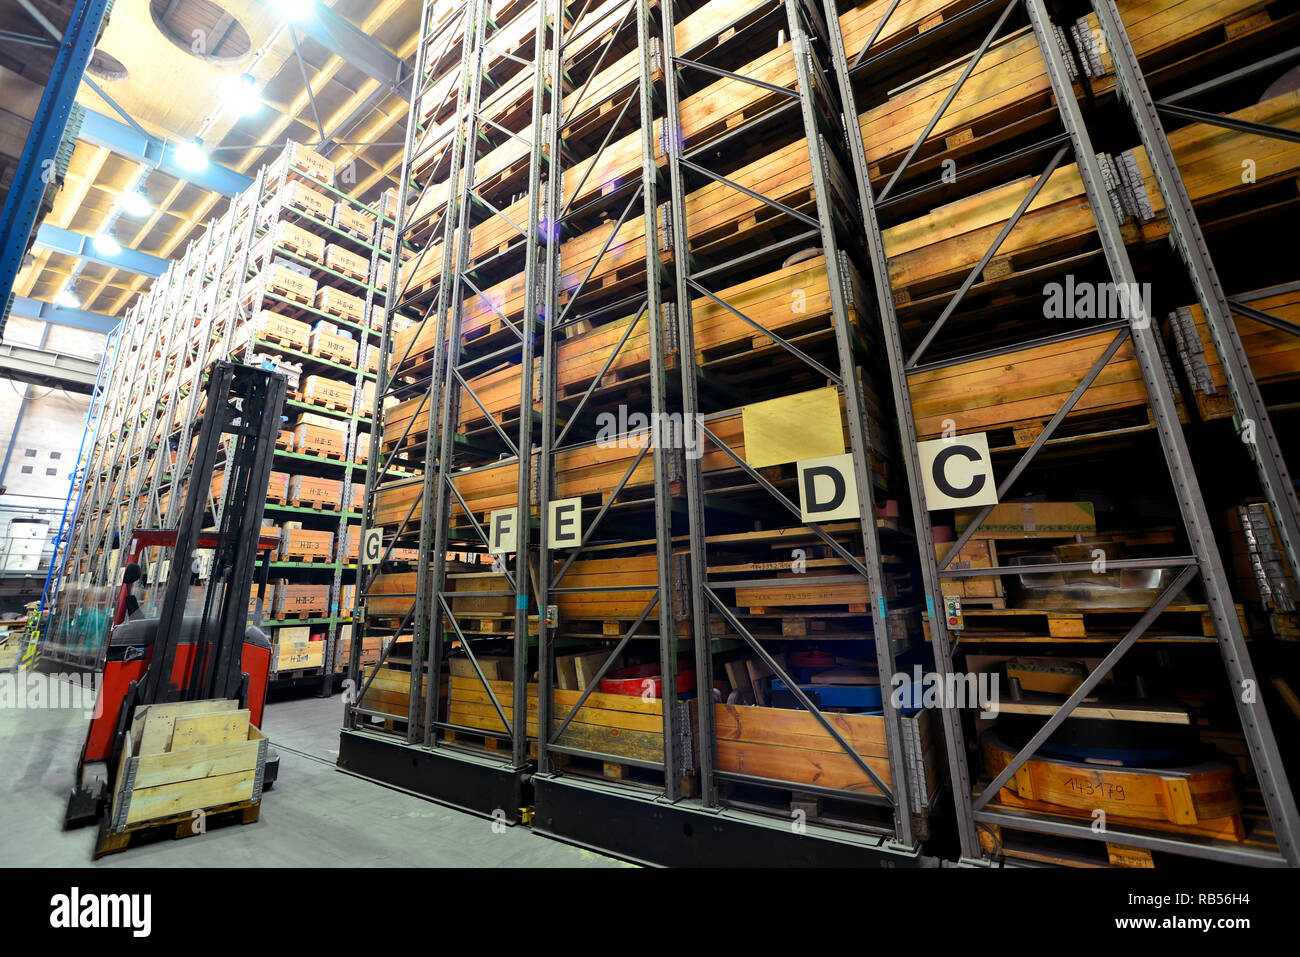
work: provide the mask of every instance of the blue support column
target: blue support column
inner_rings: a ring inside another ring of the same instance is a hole
[[[37,217],[43,193],[53,177],[55,156],[66,129],[70,111],[98,36],[110,0],[78,0],[61,43],[0,217],[0,316],[7,315],[7,304]]]

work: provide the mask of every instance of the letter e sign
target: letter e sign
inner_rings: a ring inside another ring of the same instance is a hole
[[[828,521],[857,518],[860,513],[852,454],[845,454],[805,460],[797,462],[801,515],[802,521],[818,523]]]
[[[986,433],[971,433],[954,438],[919,442],[918,448],[927,509],[933,510],[998,504],[997,489],[993,474]]]

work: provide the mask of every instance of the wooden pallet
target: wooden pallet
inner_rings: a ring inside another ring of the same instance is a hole
[[[317,552],[305,553],[295,553],[291,552],[283,555],[283,557],[279,560],[313,564],[320,563],[327,564],[332,561],[329,555],[323,555]]]
[[[260,819],[261,799],[217,806],[204,810],[203,831],[196,830],[194,812],[188,812],[126,826],[120,834],[107,827],[101,827],[93,856],[96,861],[105,856],[121,852],[137,845],[169,837],[177,840],[192,837],[209,829],[235,823],[246,824],[256,823]]]
[[[1144,607],[1097,609],[968,608],[963,600],[964,627],[959,633],[963,640],[1017,641],[1066,640],[1093,641],[1114,641],[1123,636],[1148,609]],[[1215,631],[1208,604],[1175,604],[1169,606],[1155,621],[1140,640],[1167,638],[1214,638]],[[1249,634],[1244,605],[1236,605],[1236,609],[1243,631]],[[929,631],[927,617],[926,626],[927,638]]]
[[[1195,304],[1179,310],[1167,319],[1166,326],[1175,346],[1170,351],[1176,355],[1187,376],[1193,400],[1202,420],[1231,417],[1234,413],[1218,351],[1214,344],[1200,306]],[[1256,381],[1262,388],[1300,381],[1300,338],[1233,312],[1232,315]],[[1300,324],[1300,293],[1292,292],[1259,297],[1253,294],[1240,297],[1248,305],[1287,321]]]

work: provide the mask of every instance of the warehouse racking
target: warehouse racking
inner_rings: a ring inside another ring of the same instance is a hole
[[[1110,863],[1150,867],[1151,851],[1253,864],[1295,863],[1295,806],[1243,635],[1244,610],[1235,600],[1189,443],[1178,420],[1188,418],[1147,301],[1120,298],[1120,312],[1061,332],[1035,315],[1049,281],[1069,275],[1137,291],[1136,259],[1163,309],[1189,293],[1199,301],[1239,422],[1255,442],[1247,443],[1284,552],[1296,504],[1285,460],[1197,222],[1198,210],[1229,194],[1241,204],[1236,154],[1227,176],[1199,153],[1219,183],[1179,175],[1178,151],[1195,157],[1209,127],[1186,127],[1167,138],[1143,80],[1139,44],[1166,82],[1187,83],[1197,57],[1209,64],[1259,53],[1257,31],[1273,24],[1266,4],[1182,4],[1175,25],[1129,37],[1142,18],[1174,8],[1098,0],[1093,18],[1076,7],[1077,20],[1052,21],[1041,1],[934,6],[922,11],[947,25],[873,52],[887,15],[860,48],[836,41],[841,95],[863,118],[848,131],[873,260],[889,267],[874,270],[920,541],[933,537],[918,440],[1021,427],[997,452],[999,501],[1012,490],[1056,494],[1109,474],[1114,492],[1138,500],[1128,468],[1167,466],[1178,511],[1111,527],[1110,541],[1092,534],[1075,539],[1103,549],[1058,547],[1046,559],[1023,551],[1043,533],[1008,534],[978,560],[962,548],[982,544],[979,530],[995,506],[971,509],[955,541],[941,552],[921,550],[936,665],[942,676],[993,667],[1020,654],[1081,655],[1081,641],[1110,647],[1056,695],[1016,698],[1004,711],[1049,717],[1006,745],[968,710],[946,707],[944,717],[963,858],[1007,857],[1072,864],[1091,861],[1085,846],[1104,841]],[[1241,730],[1222,728],[1223,714],[1199,719],[1202,740],[1239,741],[1248,797],[1263,802],[1257,819],[1234,799],[1216,801],[1199,789],[1235,774],[1228,761],[1180,772],[1124,767],[1106,773],[1040,751],[1071,715],[1097,723],[1094,691],[1105,679],[1140,693],[1122,713],[1129,729],[1159,720],[1190,722],[1186,708],[1142,694],[1144,680],[1179,702],[1189,664],[1209,704],[1234,703]],[[1102,580],[1108,570],[1160,568],[1166,574],[1108,628],[1104,611],[1086,602],[1039,606],[1049,631],[1029,639],[999,598],[987,615],[961,605],[963,583],[997,583],[1016,575]],[[919,133],[885,157],[878,126],[899,89],[929,93],[912,115]],[[936,249],[945,237],[932,204],[951,222],[973,206],[960,198],[972,197],[989,212],[986,229],[963,248]],[[985,55],[1021,46],[1031,67],[966,86]],[[929,41],[975,51],[910,85],[899,74],[926,70],[918,49]],[[1247,134],[1268,132],[1259,123],[1181,111],[1174,115]],[[973,788],[966,740],[974,727],[984,754],[980,783]],[[1106,96],[1117,87],[1141,135],[1128,135]],[[1118,428],[1098,414],[1129,406],[1151,421]],[[1168,235],[1183,258],[1181,266],[1144,247]],[[1245,453],[1220,433],[1216,466]],[[1055,382],[1034,371],[1064,355],[1071,360]],[[1061,198],[1084,198],[1088,218],[1074,223]],[[1264,100],[1252,114],[1287,116],[1285,100]],[[1269,173],[1293,177],[1299,156],[1283,155]],[[1056,211],[1049,225],[1015,230],[1042,209]],[[1206,603],[1188,605],[1183,589],[1198,580]],[[1191,628],[1170,615],[1176,608],[1204,614]],[[970,122],[1001,108],[1015,123]],[[1146,793],[1152,787],[1187,796],[1164,804]],[[1160,56],[1160,41],[1184,40],[1180,55]],[[1217,643],[1222,668],[1198,652]],[[1127,546],[1135,557],[1106,557],[1105,549]],[[1173,534],[1162,542],[1155,525],[1172,520]],[[1267,134],[1295,141],[1294,129],[1275,128]],[[1002,213],[988,198],[1004,183]],[[1112,823],[1096,828],[1097,809],[1113,815]],[[1013,13],[1027,17],[1029,31],[1017,32]],[[956,176],[934,178],[947,162]],[[1026,105],[1036,92],[1052,100]],[[1060,166],[1071,151],[1078,166]],[[1010,389],[1008,373],[1025,385]]]
[[[298,443],[297,450],[278,446],[266,510],[267,524],[283,524],[281,549],[269,571],[278,584],[265,607],[250,607],[250,617],[276,636],[275,680],[317,683],[327,692],[336,672],[352,599],[343,572],[355,565],[359,511],[348,506],[368,448],[375,340],[380,336],[372,308],[381,301],[386,217],[334,188],[332,163],[293,142],[278,160],[259,172],[252,186],[238,196],[131,309],[110,346],[102,392],[87,428],[92,442],[72,510],[62,571],[47,600],[55,615],[41,660],[94,668],[103,652],[105,596],[118,579],[131,529],[173,525],[183,499],[188,457],[202,410],[203,381],[211,362],[227,357],[278,369],[291,380],[282,444]],[[290,601],[306,594],[298,609]],[[302,295],[320,286],[320,296]]]
[[[862,477],[886,470],[871,463],[857,367],[865,338],[854,327],[852,281],[837,249],[847,228],[844,177],[834,184],[799,154],[829,135],[818,120],[804,6],[725,2],[694,5],[679,23],[645,3],[610,2],[547,15],[544,4],[426,4],[398,223],[417,251],[406,268],[393,267],[398,290],[381,345],[380,395],[396,399],[377,428],[383,450],[369,468],[365,527],[385,530],[378,567],[358,577],[358,613],[368,635],[399,636],[376,665],[363,669],[355,648],[340,766],[512,821],[519,817],[533,729],[510,718],[536,711],[535,827],[560,836],[655,858],[660,832],[614,825],[627,813],[650,820],[685,814],[670,830],[744,847],[746,826],[778,846],[790,834],[805,854],[803,821],[841,851],[919,861],[912,829],[930,796],[921,752],[921,717],[903,720],[890,700],[879,719],[828,718],[779,661],[805,628],[841,643],[845,661],[888,675],[921,626],[902,568],[884,573],[878,525],[905,539],[897,521],[877,520],[872,483],[858,482],[870,521],[841,522],[831,531],[790,525],[793,458],[776,456],[762,474],[732,461],[747,396],[803,402],[828,383],[848,386],[848,439],[837,439]],[[714,683],[753,697],[751,666],[763,698],[737,698],[719,713],[756,724],[771,673],[789,689],[792,729],[769,728],[744,746],[752,762],[775,752],[773,735],[794,733],[829,762],[842,755],[852,770],[825,788],[808,772],[740,773],[734,746],[715,769]],[[730,304],[769,300],[740,287],[807,246],[835,251],[788,266],[814,304],[794,311],[800,346],[787,342],[777,310],[767,305],[768,340],[748,358],[754,322]],[[758,607],[787,586],[771,549],[784,546],[815,552],[808,586],[831,595],[810,607]],[[489,515],[510,507],[536,524],[509,568],[486,569],[495,531]],[[556,506],[577,515],[576,546],[549,548]],[[659,694],[640,705],[608,690],[616,680],[653,681]],[[716,602],[722,590],[748,590],[744,625]],[[767,384],[731,382],[755,362],[773,365]],[[680,442],[700,416],[716,449]],[[708,170],[701,157],[723,147],[746,159]],[[715,316],[709,340],[692,338],[691,312]],[[546,100],[537,65],[546,56],[560,94]],[[677,443],[652,441],[650,422],[681,428]],[[846,827],[826,826],[837,814],[822,799],[851,808]],[[766,144],[783,143],[774,169],[759,160]],[[735,100],[729,117],[710,115],[719,96]],[[736,253],[757,238],[773,245],[758,256]],[[710,546],[719,555],[715,580],[703,581]],[[898,608],[869,597],[900,588]],[[751,64],[755,42],[775,51]],[[871,643],[871,630],[897,639]]]
[[[950,780],[961,859],[1084,862],[1100,841],[1112,863],[1147,865],[1153,852],[1257,864],[1293,861],[1294,808],[1262,699],[1241,700],[1230,688],[1255,682],[1243,629],[1295,630],[1290,564],[1295,492],[1271,417],[1291,412],[1272,387],[1295,379],[1284,345],[1235,332],[1228,309],[1288,333],[1291,288],[1261,264],[1228,255],[1243,293],[1225,301],[1196,216],[1230,236],[1237,170],[1223,171],[1224,146],[1193,126],[1164,135],[1142,90],[1142,69],[1167,87],[1227,66],[1227,87],[1285,63],[1294,16],[1260,1],[1067,4],[1052,19],[1037,0],[877,0],[868,4],[621,2],[577,6],[427,2],[396,221],[415,257],[391,267],[398,287],[381,342],[382,456],[369,466],[364,526],[383,528],[376,566],[358,570],[357,615],[367,636],[397,637],[380,660],[354,644],[341,767],[516,822],[563,837],[648,860],[751,859],[829,860],[850,847],[883,862],[919,861],[942,779]],[[1181,722],[1237,759],[1210,761],[1216,782],[1240,765],[1245,797],[1209,803],[1195,775],[1133,773],[1184,795],[1191,809],[1168,821],[1095,800],[1116,819],[1100,833],[1069,815],[1087,801],[1037,801],[1031,781],[1064,765],[1036,751],[1069,717],[1096,719],[1095,687],[1140,698],[1120,709],[1126,726]],[[1018,668],[1011,715],[1032,717],[1013,747],[959,701],[931,710],[882,694],[878,715],[845,715],[803,679],[820,660],[885,679],[932,666],[941,682]],[[1019,491],[1018,516],[989,532],[990,506],[967,514],[927,510],[920,442],[989,432],[1000,498]],[[848,521],[808,522],[793,495],[809,448],[849,457],[858,501]],[[1154,291],[1158,305],[1064,324],[1042,306],[1051,282]],[[1107,608],[1077,594],[1024,605],[1023,587],[1056,573],[1085,588],[1107,583],[1106,571],[1135,585]],[[1218,126],[1293,140],[1288,101],[1268,98]],[[630,412],[701,422],[696,450],[650,442]],[[1296,157],[1274,150],[1256,209],[1278,216]],[[661,682],[644,710],[611,705],[608,676]],[[492,513],[507,509],[524,539],[493,566]],[[1117,510],[1126,468],[1171,479]],[[551,546],[557,506],[577,506],[577,547]],[[761,451],[764,420],[806,426],[790,447]],[[1075,667],[1079,677],[1036,699],[1033,667]],[[1205,462],[1220,462],[1262,503],[1239,505]],[[1222,419],[1233,414],[1255,444],[1225,456]],[[616,454],[593,435],[600,413],[615,414]],[[839,410],[839,438],[817,433]],[[1201,175],[1176,175],[1180,151]],[[1218,517],[1237,515],[1232,543]],[[1024,521],[1055,518],[1056,534]],[[1173,232],[1181,260],[1159,244]]]

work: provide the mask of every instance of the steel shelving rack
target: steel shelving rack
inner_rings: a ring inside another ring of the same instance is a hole
[[[267,518],[302,517],[328,523],[337,549],[326,564],[273,563],[273,575],[328,577],[330,609],[325,616],[306,622],[263,620],[264,608],[253,615],[267,629],[302,623],[326,628],[321,667],[276,674],[275,679],[317,682],[325,694],[332,688],[340,650],[340,630],[350,619],[342,611],[345,573],[352,565],[342,546],[342,535],[361,514],[343,507],[352,491],[359,442],[371,420],[363,411],[363,384],[374,379],[367,369],[368,351],[379,332],[369,318],[378,295],[379,264],[387,262],[383,240],[388,218],[320,180],[311,180],[312,188],[375,218],[372,240],[367,242],[326,221],[284,206],[264,167],[250,187],[227,207],[128,311],[105,361],[102,396],[88,425],[89,452],[70,523],[60,582],[50,592],[54,620],[43,651],[43,661],[95,668],[101,655],[108,594],[120,576],[121,551],[132,528],[170,526],[183,503],[187,455],[200,416],[204,377],[211,362],[238,352],[244,362],[294,363],[308,372],[348,375],[354,403],[345,413],[290,399],[286,406],[336,419],[347,430],[343,462],[276,449],[277,464],[288,472],[309,463],[316,471],[341,475],[342,489],[339,507],[317,510],[267,503]],[[361,292],[363,323],[357,323],[293,302],[298,314],[327,320],[350,330],[358,342],[357,365],[350,367],[249,335],[243,343],[235,337],[256,322],[258,310],[273,297],[247,285],[255,275],[253,249],[282,215],[332,242],[341,242],[368,261],[365,281],[307,260],[265,238],[265,254],[299,262],[334,285]],[[306,179],[281,160],[277,184]],[[157,567],[149,569],[149,580],[157,579]]]
[[[1178,420],[1171,382],[1163,367],[1157,331],[1140,307],[1125,309],[1122,319],[1083,330],[1113,332],[1114,338],[1035,440],[1021,451],[998,485],[999,499],[1005,497],[1078,400],[1123,345],[1131,343],[1141,367],[1157,440],[1169,474],[1188,548],[1184,554],[1110,562],[1111,568],[1161,566],[1177,572],[1149,609],[997,775],[975,793],[970,774],[963,711],[949,707],[943,713],[963,860],[986,861],[977,832],[992,825],[1253,865],[1297,862],[1297,813],[1262,699],[1235,692],[1256,681],[1189,447]],[[1138,640],[1184,585],[1198,578],[1204,586],[1225,671],[1277,843],[1276,851],[1125,828],[1102,829],[1030,812],[988,808],[988,802]],[[941,340],[939,334],[1032,200],[1069,153],[1078,164],[1108,275],[1115,284],[1136,284],[1136,277],[1087,121],[1073,86],[1068,49],[1057,42],[1061,34],[1041,0],[978,3],[953,21],[997,18],[951,91],[902,164],[907,166],[1004,24],[1017,12],[1027,19],[1051,85],[1061,132],[975,167],[976,172],[1048,156],[1047,164],[992,246],[933,320],[919,341],[906,342],[889,274],[883,229],[890,207],[944,189],[943,181],[896,192],[901,166],[879,191],[873,184],[856,105],[873,67],[892,53],[872,54],[871,46],[885,25],[883,21],[860,51],[846,50],[838,29],[831,29],[831,46],[872,260],[877,309],[882,319],[919,542],[929,543],[932,523],[925,502],[909,379],[923,368],[922,352]],[[1238,414],[1257,421],[1255,455],[1262,483],[1284,529],[1295,521],[1294,495],[1280,449],[1236,335],[1191,205],[1113,1],[1099,0],[1096,6],[1125,100],[1130,104],[1174,222],[1173,232],[1217,341],[1227,347],[1225,364]],[[934,552],[923,547],[921,557],[937,671],[945,676],[957,673],[960,634],[948,630],[942,583],[965,577],[1024,573],[1024,566],[958,570],[936,560]],[[992,509],[986,505],[948,551],[954,557]],[[1087,562],[1032,565],[1033,572],[1087,570]],[[838,17],[834,2],[825,3],[828,21]],[[943,362],[959,362],[964,357],[945,354]]]
[[[593,416],[618,406],[668,416],[699,413],[693,345],[681,315],[712,270],[672,267],[664,252],[688,248],[687,175],[669,120],[678,103],[677,77],[692,65],[672,52],[675,20],[644,0],[602,5],[449,3],[426,2],[399,197],[397,234],[417,247],[408,273],[392,263],[392,298],[381,344],[375,452],[368,467],[364,528],[383,530],[374,563],[358,569],[356,621],[387,643],[377,663],[363,668],[360,642],[353,644],[339,764],[346,770],[512,822],[529,818],[543,832],[651,860],[770,859],[920,863],[908,790],[919,769],[909,760],[895,712],[889,712],[893,785],[883,787],[881,823],[848,832],[816,824],[792,831],[789,818],[694,794],[697,726],[711,718],[713,654],[743,647],[743,636],[711,637],[709,585],[691,580],[690,558],[705,569],[707,506],[680,448],[640,441],[645,432],[628,428],[614,439],[634,446],[618,476],[582,505],[582,542],[576,550],[547,549],[549,505],[558,498],[563,455],[592,445]],[[653,646],[664,693],[657,712],[664,742],[661,761],[562,743],[572,718],[552,710],[557,661],[578,637],[558,610],[573,594],[611,595],[632,590],[652,597],[608,632],[593,675],[579,685],[570,716],[590,698],[623,651]],[[474,595],[514,601],[510,633],[513,680],[508,703],[486,677],[475,649],[483,639],[460,626],[452,580],[487,566],[450,558],[490,552],[487,530],[477,521],[452,521],[470,510],[454,482],[487,469],[508,472],[524,544],[496,570],[506,586]],[[769,38],[798,30],[799,76],[783,118],[824,143],[806,26],[818,13],[804,4],[757,4],[735,16],[742,28],[762,19]],[[519,319],[494,306],[495,336],[463,343],[465,305],[497,265],[512,262],[524,276]],[[469,660],[472,682],[501,721],[494,734],[443,719],[443,663],[453,639]],[[584,553],[617,557],[654,554],[653,580],[614,586],[567,585],[564,577]],[[598,350],[599,374],[566,398],[558,387],[559,353],[569,334],[627,325]],[[614,236],[639,215],[645,248],[611,293],[588,281],[611,253]],[[603,379],[634,331],[648,335],[644,393],[634,400]],[[475,166],[494,146],[517,142],[519,198],[478,181]],[[820,178],[818,214],[781,246],[788,251],[811,239],[836,250],[851,227],[829,207]],[[856,383],[856,355],[848,337],[849,293],[836,274],[834,381]],[[874,518],[860,523],[849,563],[881,594],[880,550]],[[470,383],[477,372],[495,366],[522,370],[509,401],[489,406]],[[563,240],[606,228],[609,236],[575,276],[567,276],[559,251]],[[593,75],[621,55],[631,60],[617,94],[585,98]],[[527,682],[535,670],[538,680],[536,773],[532,772],[526,723],[512,718],[529,710]],[[703,708],[675,698],[680,664],[694,653]],[[494,92],[518,84],[510,129],[489,115],[488,84]],[[640,165],[615,176],[598,163],[617,143],[640,156]],[[865,410],[855,407],[849,418],[856,461],[866,475]],[[617,763],[638,772],[618,781],[594,775],[575,761]],[[487,225],[506,237],[486,253],[474,248],[473,230]],[[465,409],[504,418],[458,435]],[[653,474],[640,480],[643,498],[629,500],[629,479],[646,462]],[[883,634],[895,609],[876,601],[870,614]],[[521,18],[538,25],[524,50],[518,40]],[[892,673],[895,648],[881,641],[876,652]],[[406,485],[400,509],[379,500]],[[531,656],[530,613],[537,614],[537,655]],[[466,733],[484,738],[484,747],[467,747]],[[587,176],[609,176],[592,191]],[[519,415],[514,436],[502,424]],[[509,755],[486,740],[509,742]],[[442,117],[442,138],[429,135]],[[869,488],[865,514],[875,516]],[[719,72],[702,63],[699,77]]]

